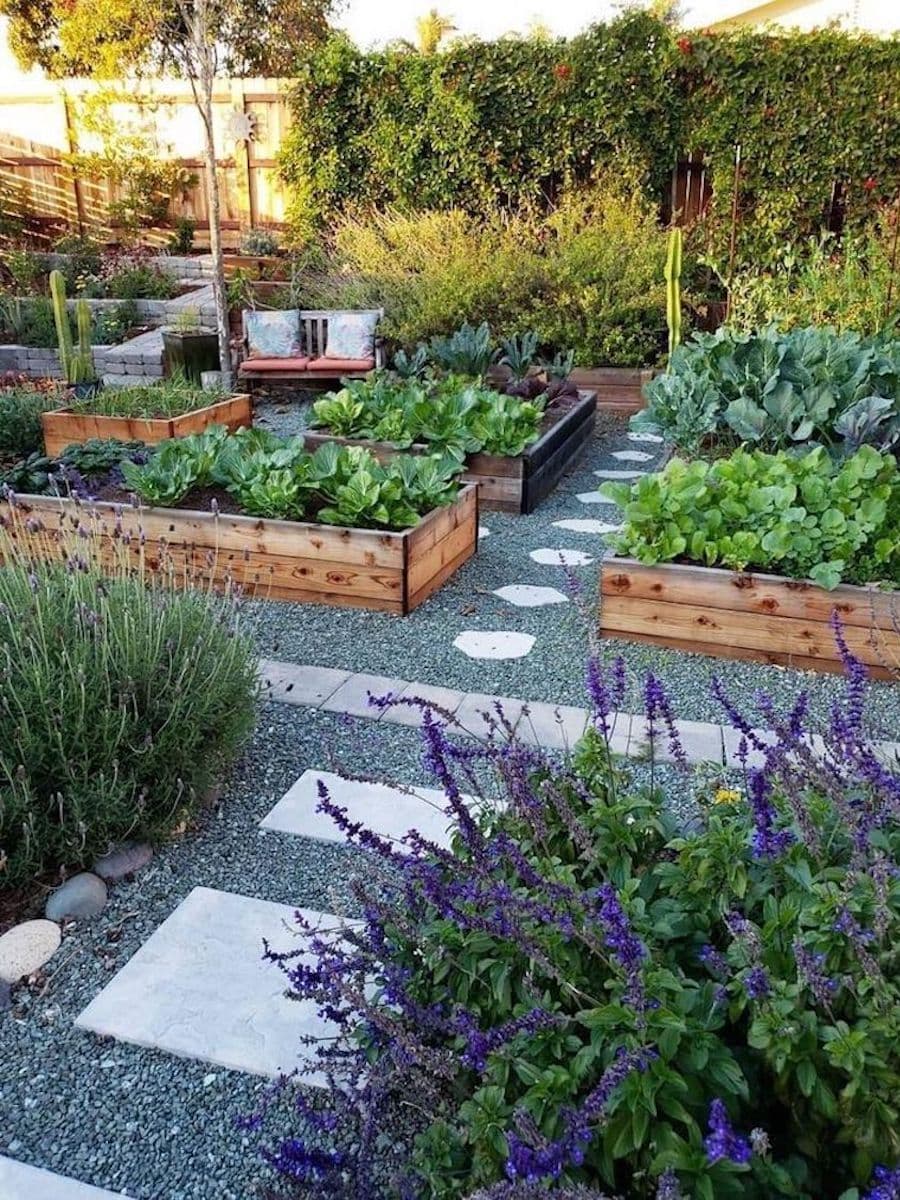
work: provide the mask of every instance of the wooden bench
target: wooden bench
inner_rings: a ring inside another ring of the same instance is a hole
[[[267,381],[316,383],[329,383],[342,378],[364,378],[371,370],[382,368],[385,364],[383,342],[376,329],[373,358],[362,360],[327,359],[325,355],[329,318],[344,314],[345,310],[300,310],[301,343],[306,350],[302,358],[276,358],[254,359],[247,358],[247,328],[246,310],[242,314],[242,359],[239,369],[239,378],[244,381]],[[353,310],[377,315],[378,321],[384,320],[384,309],[371,310]]]

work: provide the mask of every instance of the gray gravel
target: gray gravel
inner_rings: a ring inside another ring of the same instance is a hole
[[[338,766],[362,775],[408,783],[427,783],[419,731],[277,704],[263,704],[258,731],[216,809],[201,815],[197,827],[161,849],[140,876],[112,888],[107,909],[90,923],[70,928],[47,971],[46,985],[15,990],[13,1010],[0,1015],[3,1070],[0,1076],[0,1153],[82,1180],[148,1200],[249,1200],[260,1195],[269,1172],[259,1158],[257,1138],[235,1129],[235,1119],[253,1111],[267,1085],[264,1081],[215,1066],[96,1037],[72,1027],[75,1017],[196,885],[329,911],[347,908],[346,880],[366,859],[351,849],[272,832],[260,834],[258,822],[305,769]],[[267,1139],[291,1127],[285,1104],[267,1124]],[[669,788],[681,812],[689,810],[684,780]],[[649,780],[647,766],[629,766],[636,784]],[[657,777],[675,783],[673,770],[662,766]]]
[[[599,559],[604,551],[603,538],[554,528],[554,520],[591,517],[614,523],[621,515],[615,505],[583,505],[576,496],[596,489],[600,482],[592,472],[599,469],[652,469],[663,457],[662,447],[628,441],[625,419],[599,414],[597,438],[583,459],[533,515],[523,516],[484,511],[481,522],[491,530],[474,557],[419,609],[404,618],[361,610],[260,601],[249,605],[256,615],[259,640],[265,655],[294,662],[341,667],[486,693],[571,704],[584,704],[583,669],[589,627],[596,619]],[[678,717],[719,722],[724,714],[710,692],[710,679],[720,676],[735,696],[748,701],[759,688],[770,693],[783,708],[802,687],[810,689],[812,720],[821,725],[831,705],[842,693],[842,679],[773,666],[711,658],[634,643],[604,642],[603,657],[623,656],[630,670],[632,686],[629,706],[641,710],[640,689],[648,669],[660,675],[671,693]],[[497,588],[518,582],[567,589],[566,572],[558,566],[540,566],[529,559],[529,551],[543,547],[580,549],[596,557],[592,564],[572,571],[583,589],[580,604],[518,609],[491,594]],[[452,646],[455,636],[465,629],[523,631],[537,638],[533,649],[525,658],[505,661],[474,661]],[[868,706],[869,726],[876,737],[895,738],[900,727],[900,686],[873,683]],[[256,419],[283,432],[302,432],[308,408],[301,403],[259,404]],[[646,464],[623,463],[610,457],[618,449],[658,450],[656,459]]]

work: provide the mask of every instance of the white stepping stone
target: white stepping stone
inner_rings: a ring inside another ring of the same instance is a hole
[[[466,630],[459,634],[453,642],[454,647],[473,659],[516,659],[524,657],[532,650],[536,640],[534,636],[514,631],[495,630],[491,631],[477,630]]]
[[[658,444],[663,442],[663,436],[649,432],[630,432],[626,435],[630,441],[638,443],[649,443]]]
[[[112,1192],[5,1157],[0,1156],[0,1200],[23,1200],[27,1197],[33,1197],[37,1200],[113,1200],[128,1195],[122,1192]]]
[[[647,473],[643,471],[633,470],[623,470],[614,469],[610,470],[596,470],[592,473],[597,477],[605,480],[624,481],[640,478]]]
[[[557,589],[550,587],[544,587],[528,585],[508,585],[495,590],[494,594],[517,607],[538,607],[569,602],[569,598]]]
[[[587,565],[594,561],[593,557],[581,551],[572,549],[562,549],[543,548],[529,552],[529,557],[535,562],[541,565],[562,566],[582,566]]]
[[[615,504],[606,497],[600,494],[599,489],[594,491],[582,493],[576,495],[577,500],[583,504],[589,505],[600,504],[616,507]]]
[[[568,531],[587,534],[596,534],[600,535],[617,532],[622,529],[622,524],[613,524],[590,518],[582,519],[567,519],[553,522],[553,526]]]
[[[612,457],[619,461],[628,462],[643,463],[651,461],[655,455],[643,451],[629,450],[621,450],[613,452]]]
[[[335,1028],[318,1016],[316,1002],[286,999],[287,979],[276,964],[262,961],[264,937],[278,952],[302,947],[293,915],[296,911],[323,933],[338,926],[338,919],[330,915],[198,886],[182,902],[77,1018],[76,1027],[107,1037],[257,1075],[275,1077],[296,1067],[302,1053],[310,1060],[314,1048],[301,1045],[301,1036],[333,1036]],[[306,1082],[322,1085],[325,1079],[311,1074],[302,1076]]]
[[[490,536],[492,531],[487,527],[483,525],[479,525],[478,530],[478,539],[480,540]]]
[[[319,800],[318,784],[323,782],[333,803],[345,809],[349,820],[360,823],[383,838],[398,842],[413,828],[424,837],[443,847],[449,847],[451,821],[446,812],[447,800],[442,790],[418,786],[407,791],[383,783],[345,779],[329,771],[307,770],[260,823],[262,828],[330,842],[345,843],[345,836],[327,813],[317,811]],[[472,797],[465,797],[466,802],[473,805],[478,802]]]

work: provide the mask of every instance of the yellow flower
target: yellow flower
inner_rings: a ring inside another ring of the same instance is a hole
[[[718,788],[714,795],[714,802],[717,804],[733,804],[739,802],[741,798],[741,794],[738,790],[726,788]]]

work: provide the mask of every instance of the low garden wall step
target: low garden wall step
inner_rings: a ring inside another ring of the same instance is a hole
[[[61,1176],[41,1168],[37,1168],[7,1157],[0,1156],[0,1200],[23,1200],[27,1197],[33,1197],[37,1200],[114,1200],[122,1197],[126,1193],[116,1193],[89,1185],[68,1177]]]

